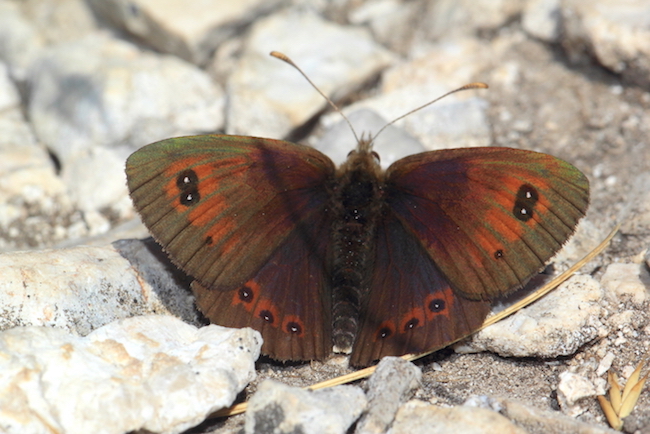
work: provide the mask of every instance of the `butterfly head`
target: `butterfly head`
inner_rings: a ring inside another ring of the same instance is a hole
[[[357,147],[348,154],[347,159],[340,167],[340,171],[347,171],[362,170],[371,172],[379,176],[382,172],[379,155],[372,149],[373,143],[373,137],[362,136],[358,141]]]

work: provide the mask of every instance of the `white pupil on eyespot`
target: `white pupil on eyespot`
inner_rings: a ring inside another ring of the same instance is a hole
[[[522,208],[521,213],[523,215],[527,214],[527,210]]]
[[[187,177],[184,177],[183,181],[185,184],[189,184],[190,182],[190,181],[189,177],[185,176]]]
[[[531,192],[526,192],[526,197],[530,199],[532,196]]]
[[[188,194],[186,197],[186,201],[190,202],[191,200],[192,202],[192,194]]]

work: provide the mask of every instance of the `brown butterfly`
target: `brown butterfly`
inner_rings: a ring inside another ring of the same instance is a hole
[[[494,147],[453,149],[421,153],[401,159],[383,172],[369,140],[362,140],[338,170],[329,158],[314,149],[289,142],[244,136],[207,135],[169,139],[145,146],[129,157],[126,169],[131,197],[146,226],[178,266],[196,279],[193,288],[199,309],[214,323],[234,327],[250,326],[263,333],[263,352],[278,360],[324,359],[333,350],[351,353],[351,365],[367,365],[384,356],[417,353],[439,348],[478,329],[489,311],[491,300],[514,291],[528,281],[565,242],[588,207],[589,182],[577,168],[553,156],[529,151]]]

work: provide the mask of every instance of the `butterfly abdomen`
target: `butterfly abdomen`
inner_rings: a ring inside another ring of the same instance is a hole
[[[375,167],[376,163],[366,153],[354,156],[339,170],[339,179],[332,200],[332,208],[334,216],[332,230],[333,244],[332,273],[331,271],[333,304],[332,319],[332,335],[335,352],[350,353],[358,328],[360,304],[368,290],[368,277],[371,264],[376,226],[381,207],[380,196],[380,184]]]

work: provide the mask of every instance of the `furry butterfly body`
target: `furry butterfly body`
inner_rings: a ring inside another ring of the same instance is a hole
[[[475,330],[482,324],[493,299],[518,289],[533,276],[569,237],[588,206],[589,186],[586,177],[572,165],[546,154],[506,148],[469,148],[427,152],[400,159],[383,172],[369,142],[363,140],[338,170],[328,157],[313,149],[288,142],[243,136],[208,135],[170,139],[143,147],[128,158],[126,171],[132,199],[145,224],[177,265],[197,280],[192,284],[199,309],[214,323],[235,327],[250,326],[260,331],[264,339],[263,352],[279,360],[323,359],[334,350],[351,353],[352,365],[367,365],[383,356],[422,352],[439,348]]]

